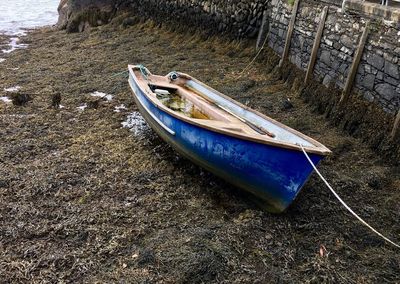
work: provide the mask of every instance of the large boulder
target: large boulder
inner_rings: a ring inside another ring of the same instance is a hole
[[[68,19],[68,1],[70,0],[61,0],[58,7],[58,13],[59,15],[57,25],[60,29],[65,29],[67,25]]]
[[[108,23],[115,14],[118,0],[61,0],[58,9],[59,15],[58,24],[57,24],[60,29],[65,29],[69,32],[81,32],[88,27],[93,26],[97,26],[102,25]]]

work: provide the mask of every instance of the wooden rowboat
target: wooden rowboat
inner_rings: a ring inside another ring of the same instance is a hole
[[[155,132],[181,154],[209,171],[235,185],[250,192],[265,204],[265,208],[272,212],[282,212],[291,204],[310,175],[313,169],[302,152],[301,144],[316,165],[326,155],[331,151],[320,143],[262,114],[243,105],[224,95],[186,74],[176,72],[172,72],[165,76],[159,76],[151,74],[148,69],[140,65],[129,65],[129,84],[134,94],[134,98],[141,114]]]

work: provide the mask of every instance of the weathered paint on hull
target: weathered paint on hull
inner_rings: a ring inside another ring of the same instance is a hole
[[[134,97],[140,112],[151,127],[162,139],[168,143],[178,152],[195,163],[229,182],[253,194],[265,202],[265,209],[277,213],[284,211],[293,201],[312,172],[312,168],[302,152],[240,139],[202,128],[180,120],[161,110],[148,100],[136,83],[130,75],[129,82],[134,93]],[[312,161],[316,164],[324,157],[316,154],[310,154]],[[155,117],[176,134],[170,134],[153,118]]]

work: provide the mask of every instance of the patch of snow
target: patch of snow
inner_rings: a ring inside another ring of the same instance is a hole
[[[21,69],[18,67],[17,68],[7,68],[8,70],[12,70],[15,71]],[[0,59],[1,60],[1,59]],[[1,61],[0,62],[1,62]]]
[[[144,119],[140,114],[139,112],[132,112],[127,116],[126,120],[121,123],[123,128],[128,128],[132,133],[133,131],[134,136],[139,136],[146,131],[150,129],[148,125]]]
[[[3,101],[5,103],[9,103],[13,101],[6,96],[1,96],[0,99],[0,101]]]
[[[18,49],[26,48],[29,46],[26,44],[19,44],[20,39],[16,37],[12,37],[11,39],[10,37],[10,43],[8,45],[11,47],[8,49],[2,49],[2,52],[5,53],[10,53]]]
[[[126,110],[127,108],[122,104],[118,106],[115,106],[114,112],[121,112],[121,110]]]
[[[87,107],[87,104],[86,103],[76,108],[79,109],[80,111],[84,111]]]
[[[111,101],[113,97],[112,95],[101,92],[96,91],[90,94],[90,95],[94,97],[98,97],[106,99],[107,101]]]
[[[60,104],[59,107],[61,109],[65,108],[66,107]]]
[[[4,87],[4,91],[7,92],[15,92],[21,89],[21,87],[19,86],[13,86],[15,87],[5,88]]]
[[[0,58],[0,63],[4,62],[6,59],[2,58]]]

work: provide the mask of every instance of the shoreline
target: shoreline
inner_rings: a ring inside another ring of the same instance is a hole
[[[27,36],[28,31],[24,32],[18,33],[12,35],[4,33],[0,33],[0,64],[7,60],[6,59],[7,55],[14,51],[19,49],[23,49],[28,47],[28,45],[23,43],[18,43],[20,42],[22,38]],[[37,28],[40,29],[42,28]]]
[[[399,168],[384,161],[359,140],[346,135],[319,115],[273,69],[275,61],[256,63],[247,77],[238,78],[238,74],[254,57],[253,46],[214,37],[205,42],[199,35],[178,34],[144,23],[125,28],[110,24],[77,34],[68,34],[46,28],[29,32],[24,41],[30,47],[11,52],[0,66],[0,98],[6,88],[21,86],[20,92],[31,94],[32,100],[22,107],[0,101],[0,147],[2,163],[0,167],[0,242],[2,246],[0,272],[4,281],[38,282],[43,281],[92,282],[136,281],[141,282],[252,282],[256,280],[269,282],[344,281],[367,282],[398,281],[400,257],[399,252],[384,243],[347,215],[315,176],[311,178],[293,205],[284,215],[273,215],[259,210],[247,195],[180,157],[154,134],[140,119],[125,77],[116,74],[126,70],[127,64],[142,63],[155,73],[165,74],[172,70],[178,70],[192,75],[239,101],[326,144],[334,152],[319,167],[346,202],[378,229],[395,240],[400,233]],[[51,108],[54,93],[61,93],[61,108]],[[289,97],[294,107],[286,110],[282,105]],[[134,124],[132,131],[122,126],[124,122]]]

